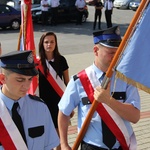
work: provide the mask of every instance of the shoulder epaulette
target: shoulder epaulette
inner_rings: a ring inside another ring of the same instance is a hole
[[[74,81],[76,81],[79,77],[76,75],[73,76]]]
[[[39,101],[45,103],[40,97],[33,95],[29,94],[29,97],[34,100]]]

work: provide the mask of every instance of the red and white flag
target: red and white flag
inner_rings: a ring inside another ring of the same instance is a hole
[[[37,62],[36,59],[36,52],[34,40],[34,36],[33,25],[31,11],[31,0],[22,0],[21,3],[21,26],[19,39],[18,46],[18,50],[32,50],[35,63]],[[32,81],[31,86],[28,92],[29,93],[35,95],[39,95],[38,92],[39,94],[37,87],[38,89],[38,80],[36,76],[35,76]]]

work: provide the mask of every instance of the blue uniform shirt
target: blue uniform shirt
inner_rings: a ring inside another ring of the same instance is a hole
[[[91,104],[84,105],[82,102],[83,98],[87,97],[87,95],[84,90],[78,77],[75,81],[73,77],[72,77],[66,88],[65,92],[58,105],[61,112],[62,111],[65,115],[69,116],[74,109],[78,106],[78,131],[79,131],[84,121],[91,106]],[[98,113],[96,112],[95,112],[92,118],[88,129],[85,135],[83,140],[87,143],[95,145],[100,147],[107,148],[103,142],[102,141],[102,136],[101,119]],[[128,84],[119,79],[118,78],[115,84],[111,84],[111,91],[119,92],[123,92],[126,94],[126,98],[125,99],[121,99],[119,100],[120,102],[129,103],[131,104],[138,109],[140,109],[140,98],[138,93],[137,88],[133,87],[132,85],[128,85]],[[99,79],[101,83],[101,79],[102,81],[101,77],[103,73],[101,70],[99,70],[93,63],[92,67],[94,70],[98,79]],[[124,122],[128,130],[130,136],[133,132],[130,122],[124,120]],[[113,148],[118,148],[119,146],[119,142],[117,141]],[[114,75],[111,80],[111,83],[114,83],[115,77]]]
[[[32,98],[28,95],[26,95],[26,96],[19,99],[18,101],[20,108],[18,111],[22,119],[26,136],[26,138],[28,146],[28,150],[50,150],[59,145],[59,138],[56,131],[52,120],[51,115],[46,105],[42,102],[38,100]],[[2,99],[10,114],[11,114],[11,110],[14,103],[15,102],[11,99],[5,96],[0,89],[0,99]],[[29,133],[29,128],[30,130],[30,131],[35,129],[35,127],[39,127],[40,126],[44,127],[44,132],[37,136],[30,132],[30,136]],[[0,150],[3,150],[3,148],[4,147],[0,146]]]

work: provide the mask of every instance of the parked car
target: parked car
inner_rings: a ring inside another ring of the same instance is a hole
[[[60,4],[58,8],[58,20],[61,21],[71,21],[76,20],[77,10],[75,6],[75,1],[77,0],[60,0]],[[41,16],[42,12],[41,11],[41,7],[35,7],[31,9],[32,14],[32,18],[34,22],[41,22]],[[89,14],[87,5],[84,10],[83,16],[82,18],[82,22],[86,22],[87,19]],[[51,24],[52,16],[51,7],[49,7],[48,23]]]
[[[13,7],[14,8],[18,10],[21,10],[21,0],[4,0],[7,1],[6,4]],[[33,7],[41,6],[40,5],[41,0],[31,0],[32,6]],[[49,1],[51,0],[47,0]]]
[[[131,0],[115,0],[114,3],[114,7],[120,9],[129,9],[129,2],[130,4]]]
[[[15,8],[15,9],[20,11],[21,9],[21,0],[7,0],[6,6],[7,5],[8,5],[14,8]]]
[[[21,13],[22,12],[18,11],[12,7],[7,5],[1,4],[0,5],[0,26],[3,30],[4,29],[8,27],[12,27],[11,28],[16,30],[20,28],[21,20]]]
[[[141,0],[132,0],[129,5],[129,8],[134,11],[136,11],[140,4]]]

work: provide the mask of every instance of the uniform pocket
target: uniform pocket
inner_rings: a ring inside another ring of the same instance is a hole
[[[83,105],[87,105],[91,104],[91,103],[88,97],[83,97],[82,99],[82,103]]]
[[[115,92],[113,93],[112,91],[112,97],[116,99],[117,100],[125,100],[126,98],[126,92]]]
[[[32,138],[35,138],[43,135],[44,131],[44,126],[39,126],[37,127],[33,127],[28,129],[29,136]]]

